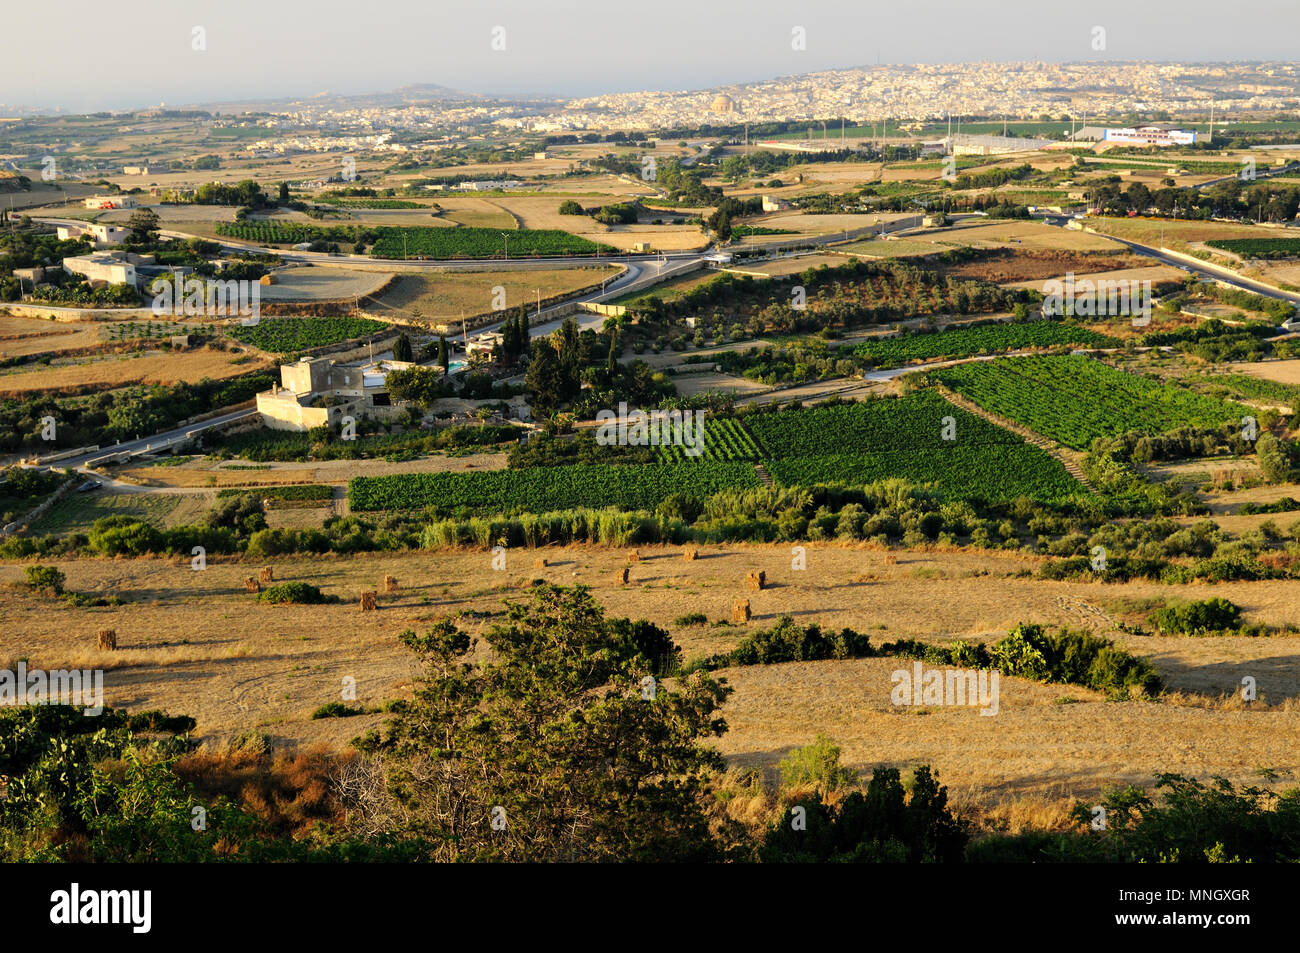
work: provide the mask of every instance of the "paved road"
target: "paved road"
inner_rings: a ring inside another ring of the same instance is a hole
[[[99,450],[53,462],[48,465],[58,468],[69,468],[80,469],[85,467],[92,461],[123,452],[132,451],[144,451],[149,448],[157,449],[196,433],[233,421],[257,415],[257,410],[249,408],[227,413],[199,422],[176,428],[150,436],[107,446],[102,446]]]

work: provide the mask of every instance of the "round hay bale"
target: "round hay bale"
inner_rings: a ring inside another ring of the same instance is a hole
[[[766,581],[765,572],[760,570],[747,572],[746,581],[747,588],[758,591],[763,589]]]
[[[100,650],[114,651],[117,647],[117,637],[115,629],[100,629],[97,634],[97,645]]]
[[[262,567],[259,571],[258,581],[263,584],[270,583],[274,581],[273,567]]]
[[[732,622],[741,624],[749,622],[751,618],[751,608],[749,600],[738,600],[733,604],[732,611]]]
[[[391,575],[385,575],[383,581],[384,593],[395,593],[399,591],[399,586],[395,577]]]
[[[246,578],[245,584],[246,591],[252,593],[261,593],[261,586],[257,578],[251,576]]]
[[[366,591],[361,594],[360,607],[363,612],[375,610],[377,606],[377,599],[375,591]]]

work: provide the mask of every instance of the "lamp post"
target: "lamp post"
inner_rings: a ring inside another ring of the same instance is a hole
[[[505,247],[505,260],[508,261],[508,233],[500,233],[504,239]]]

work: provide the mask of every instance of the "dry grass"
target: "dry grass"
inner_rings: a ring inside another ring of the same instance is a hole
[[[113,356],[93,362],[60,367],[48,367],[0,376],[0,396],[25,394],[33,391],[102,386],[116,387],[139,383],[147,385],[156,383],[169,384],[180,382],[196,383],[205,378],[219,380],[242,375],[270,367],[272,362],[264,358],[254,358],[238,364],[232,363],[238,355],[206,348],[171,354],[161,354],[134,358]]]
[[[539,290],[542,299],[571,294],[600,285],[603,279],[615,277],[622,272],[621,266],[593,266],[551,270],[458,272],[409,274],[400,275],[395,283],[376,299],[376,310],[381,314],[390,308],[428,320],[458,323],[462,313],[469,317],[491,312],[494,304],[494,288],[504,288],[506,308],[515,309],[524,304],[534,308]]]
[[[56,560],[71,591],[123,597],[129,604],[114,608],[76,608],[0,587],[0,626],[22,637],[2,654],[23,654],[44,667],[105,667],[107,704],[193,715],[201,738],[217,742],[254,729],[281,741],[338,745],[383,721],[383,716],[311,720],[312,710],[337,698],[343,676],[356,678],[359,702],[370,708],[407,694],[419,668],[396,636],[467,609],[459,624],[480,640],[505,597],[517,598],[532,578],[591,585],[594,597],[614,615],[647,619],[672,631],[688,658],[726,650],[783,614],[830,628],[848,626],[870,633],[875,644],[907,636],[935,641],[997,638],[1022,619],[1089,629],[1153,660],[1173,691],[1164,702],[1109,701],[1086,689],[1002,679],[999,715],[981,718],[975,710],[895,708],[890,702],[892,659],[870,659],[731,669],[721,673],[736,690],[723,712],[731,729],[717,743],[733,765],[770,772],[785,753],[825,732],[841,746],[845,763],[867,772],[874,766],[934,765],[958,802],[984,805],[993,823],[1030,824],[1034,800],[1053,818],[1057,800],[1087,797],[1116,782],[1148,783],[1157,770],[1255,781],[1258,768],[1297,773],[1294,740],[1300,728],[1300,672],[1295,664],[1298,641],[1290,638],[1164,638],[1127,635],[1113,626],[1171,598],[1223,596],[1242,606],[1249,621],[1277,625],[1298,621],[1293,581],[1185,586],[1048,582],[1016,575],[1039,565],[1037,559],[984,552],[883,551],[864,546],[809,545],[806,572],[792,570],[789,546],[700,546],[697,560],[683,560],[681,546],[641,547],[630,585],[618,585],[614,574],[628,567],[628,550],[596,547],[548,547],[545,568],[516,561],[513,573],[492,572],[490,553],[475,551],[276,558],[276,579],[309,582],[345,599],[343,606],[268,606],[242,588],[259,564],[212,556],[204,573],[190,571],[188,559]],[[749,599],[753,618],[746,625],[674,627],[672,619],[694,612],[725,620],[738,599]],[[384,597],[382,611],[358,613],[355,599],[389,574],[403,583]],[[1239,707],[1231,698],[1244,674],[1257,678],[1262,701]],[[94,650],[94,632],[110,627],[125,635],[116,653]],[[23,564],[0,564],[0,586],[23,578]],[[766,588],[747,592],[743,580],[749,571],[765,571]]]

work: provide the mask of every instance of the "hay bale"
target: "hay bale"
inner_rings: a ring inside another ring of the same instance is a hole
[[[399,586],[395,577],[391,575],[385,575],[383,581],[384,593],[395,593],[399,591]]]
[[[98,646],[99,650],[105,650],[112,651],[117,649],[117,637],[114,629],[100,629],[97,634]]]
[[[887,565],[897,565],[897,553],[889,552],[884,555],[884,563]]]
[[[619,583],[623,584],[627,584],[629,580],[629,573],[630,571],[628,567],[624,567],[615,571],[615,576]]]
[[[258,581],[263,584],[270,583],[274,581],[273,567],[262,567],[259,571]]]
[[[364,591],[361,595],[360,605],[361,611],[375,611],[377,603],[376,593],[373,591]]]
[[[766,581],[765,572],[760,570],[747,572],[746,581],[747,588],[757,591],[763,589]]]
[[[641,558],[639,550],[634,549],[628,554],[628,558],[629,562],[639,562]]]
[[[246,578],[245,584],[246,591],[252,593],[261,593],[261,586],[257,578],[251,576]]]
[[[749,622],[751,618],[751,608],[749,600],[738,600],[733,604],[732,611],[732,622],[741,624]]]
[[[549,564],[547,559],[543,557],[535,559],[533,565],[534,568],[547,568]]]
[[[698,551],[697,547],[692,546],[686,548],[683,553],[683,558],[687,561],[695,561],[698,557]]]

